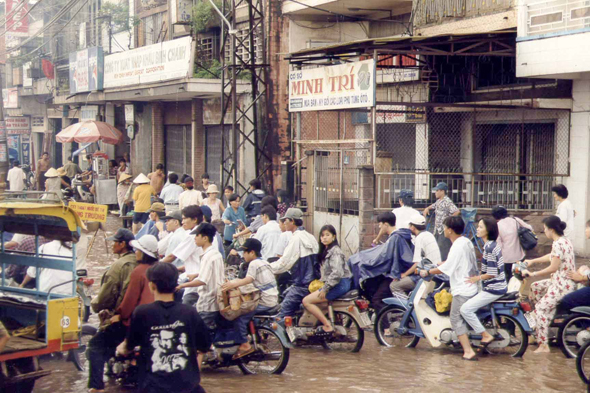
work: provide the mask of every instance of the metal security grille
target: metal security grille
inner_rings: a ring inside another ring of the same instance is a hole
[[[192,143],[191,138],[191,125],[187,126],[166,126],[166,145],[165,149],[166,157],[166,170],[174,172],[180,175],[190,173],[191,160],[190,151],[190,147]]]

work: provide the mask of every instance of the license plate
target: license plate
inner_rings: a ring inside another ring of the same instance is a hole
[[[287,334],[291,342],[294,342],[296,339],[296,335],[293,327],[287,327]]]
[[[368,312],[361,312],[360,315],[361,321],[363,325],[363,327],[366,327],[371,326],[371,320],[368,314]]]

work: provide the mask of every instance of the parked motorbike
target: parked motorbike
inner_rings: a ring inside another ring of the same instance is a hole
[[[34,190],[35,186],[35,174],[31,169],[30,165],[24,164],[20,166],[21,168],[25,174],[25,191],[29,191]]]
[[[444,345],[456,347],[460,346],[457,336],[452,329],[449,316],[440,314],[426,302],[428,295],[433,292],[438,282],[434,280],[429,281],[421,280],[417,284],[414,290],[409,297],[399,295],[383,300],[388,306],[381,310],[377,318],[374,331],[377,339],[381,345],[390,347],[401,346],[412,348],[416,346],[421,338],[425,338],[431,346],[437,348]],[[525,352],[528,346],[528,335],[533,332],[524,316],[522,306],[517,301],[519,292],[510,292],[490,305],[479,310],[477,314],[486,330],[496,339],[486,347],[487,351],[498,354],[509,354],[513,357],[521,357]],[[471,331],[468,333],[472,346],[480,347],[481,336]]]
[[[354,352],[360,351],[364,342],[364,329],[371,326],[371,319],[368,313],[369,302],[359,298],[358,290],[352,290],[341,297],[320,306],[327,315],[334,328],[334,333],[329,336],[316,336],[316,330],[320,324],[316,318],[302,306],[294,317],[286,317],[284,322],[290,341],[300,345],[320,345],[327,349],[340,350]]]
[[[82,176],[78,174],[72,181],[72,188],[74,191],[74,200],[77,202],[94,203],[94,197],[87,186],[82,180]]]

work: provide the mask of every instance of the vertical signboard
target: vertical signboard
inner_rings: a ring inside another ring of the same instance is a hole
[[[30,154],[30,135],[21,135],[21,144],[22,158],[21,163],[24,164],[28,165],[31,163]]]
[[[98,47],[93,47],[73,53],[70,53],[69,58],[70,92],[71,94],[101,90],[103,89],[103,77],[104,57],[102,48]]]
[[[24,0],[20,1],[16,0],[6,0],[5,3],[6,27],[6,31],[11,33],[11,35],[18,36],[27,36],[29,27],[28,22],[28,0]]]
[[[4,108],[7,109],[14,109],[19,108],[19,103],[18,99],[19,97],[18,92],[18,88],[14,87],[12,88],[2,89],[2,93],[4,104]]]

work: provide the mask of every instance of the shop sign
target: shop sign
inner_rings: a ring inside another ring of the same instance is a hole
[[[376,99],[375,60],[366,60],[340,65],[299,70],[290,72],[289,77],[289,111],[294,112],[328,110],[352,108],[365,108],[374,106]]]
[[[5,144],[0,144],[0,162],[7,162],[8,160],[7,145]]]
[[[6,126],[5,121],[0,121],[0,140],[2,140],[6,139]]]
[[[91,204],[87,203],[74,202],[70,202],[68,205],[69,208],[76,212],[82,221],[106,222],[107,218],[108,210],[108,206],[106,205]]]
[[[99,106],[97,105],[88,105],[81,108],[79,117],[80,121],[84,121],[91,120],[95,121],[99,115]]]
[[[29,135],[21,135],[21,140],[22,160],[22,164],[26,164],[26,165],[30,164],[31,160],[30,159],[30,139]]]
[[[33,116],[31,119],[32,131],[39,132],[44,132],[45,130],[45,118],[42,116]]]
[[[26,116],[19,117],[6,117],[5,122],[8,135],[14,135],[29,134],[31,129],[30,122],[30,117]]]
[[[27,36],[29,32],[28,15],[28,0],[16,1],[18,0],[5,0],[5,13],[8,17],[5,22],[6,26],[6,31],[11,33],[13,35]]]
[[[18,88],[8,88],[2,90],[2,94],[4,103],[4,108],[7,109],[15,109],[19,108],[19,101]]]
[[[33,85],[33,80],[31,76],[30,78],[31,61],[27,63],[23,64],[23,87],[32,87]]]
[[[176,79],[185,78],[191,75],[193,69],[192,42],[192,36],[185,37],[114,54],[105,57],[104,76],[104,88],[111,88]]]
[[[104,56],[102,47],[92,47],[74,53],[70,53],[69,58],[69,73],[70,93],[73,94],[81,92],[89,92],[103,89],[103,74]]]
[[[134,105],[132,104],[125,104],[125,121],[127,125],[131,125],[134,124],[135,120],[134,115]]]

